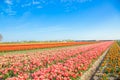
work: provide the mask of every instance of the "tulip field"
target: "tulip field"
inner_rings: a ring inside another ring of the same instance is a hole
[[[94,63],[94,62],[98,60],[100,56],[102,56],[107,49],[109,49],[104,59],[100,65],[99,68],[93,76],[93,80],[109,80],[112,78],[116,79],[120,77],[120,48],[118,44],[114,41],[104,41],[102,42],[94,42],[94,44],[88,43],[84,43],[87,45],[82,45],[70,47],[66,47],[55,49],[48,50],[35,52],[27,53],[23,54],[10,54],[0,55],[0,80],[80,80],[80,79],[91,67]],[[24,49],[30,49],[33,47],[29,48],[30,46],[26,48],[24,46]],[[23,50],[22,46],[21,46],[20,50]],[[38,46],[34,48],[41,48],[39,47]],[[54,48],[56,46],[58,46],[54,44]],[[70,44],[66,46],[70,46],[72,44]],[[15,48],[14,48],[15,50],[17,49]],[[77,44],[79,43],[74,43]],[[14,51],[12,52],[14,53]],[[62,45],[63,47],[63,44]]]
[[[104,59],[100,67],[99,68],[99,69],[96,73],[94,77],[95,80],[120,80],[120,48],[117,43],[114,43],[111,47],[108,53]]]
[[[97,43],[95,42],[60,42],[62,43],[58,42],[53,42],[55,43],[43,43],[39,44],[41,43],[38,43],[34,44],[36,43],[31,44],[25,43],[27,44],[4,44],[0,45],[0,52],[10,51],[21,50],[26,50],[33,49],[46,48],[58,47],[67,46],[79,45],[88,44]]]

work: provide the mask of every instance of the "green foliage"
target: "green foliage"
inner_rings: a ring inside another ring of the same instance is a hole
[[[117,41],[117,42],[120,47],[120,40]]]
[[[15,73],[11,70],[6,74],[5,74],[3,78],[4,80],[9,77],[17,76],[17,74],[13,74]]]

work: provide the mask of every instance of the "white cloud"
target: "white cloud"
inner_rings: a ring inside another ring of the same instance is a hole
[[[23,7],[31,6],[31,3],[30,2],[22,5],[20,6]]]
[[[9,15],[15,15],[16,13],[16,11],[13,11],[11,7],[8,8],[4,11]]]
[[[91,0],[61,0],[61,2],[80,2],[83,3],[81,2],[93,1]]]
[[[13,4],[11,0],[5,0],[5,3],[9,5],[12,5]]]
[[[42,8],[42,6],[37,6],[37,8]]]
[[[93,0],[61,0],[61,3],[65,3],[64,6],[65,13],[66,12],[70,12],[74,10],[77,10],[78,8],[78,7],[74,5],[73,7],[74,2],[81,3],[81,4],[85,2],[89,2]]]
[[[15,15],[16,13],[17,12],[13,10],[13,4],[12,0],[5,0],[3,1],[7,4],[7,8],[3,9],[3,12],[8,14],[9,15]]]
[[[41,4],[39,3],[41,2],[33,0],[32,4],[33,2],[33,5]]]

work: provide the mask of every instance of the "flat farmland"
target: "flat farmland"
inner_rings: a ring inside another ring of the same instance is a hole
[[[4,51],[0,57],[1,62],[0,65],[0,80],[80,80],[78,79],[84,80],[82,78],[89,70],[96,61],[99,60],[100,56],[102,56],[106,50],[110,48],[115,42],[113,41],[107,41],[103,42],[94,42],[94,44],[88,43],[89,44],[85,43],[87,45],[81,45],[71,46],[71,44],[67,45],[67,47],[52,48],[48,49],[40,50],[26,50],[29,52],[20,51],[5,52],[5,54],[4,55]],[[89,75],[94,75],[93,73],[89,73]],[[90,80],[88,79],[90,78],[86,79],[86,80]]]

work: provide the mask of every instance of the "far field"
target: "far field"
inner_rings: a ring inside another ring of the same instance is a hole
[[[67,47],[80,46],[91,44],[98,43],[96,42],[41,42],[39,43],[7,43],[9,44],[5,43],[1,43],[0,46],[0,55],[7,54],[24,53],[35,52],[37,52],[47,50],[56,49],[63,48]]]

